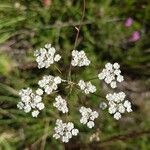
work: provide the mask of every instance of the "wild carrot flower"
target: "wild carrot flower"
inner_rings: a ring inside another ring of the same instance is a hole
[[[80,90],[84,93],[88,94],[96,92],[96,87],[89,81],[85,82],[84,80],[79,80],[78,84],[73,82],[75,81],[65,80],[60,78],[59,76],[45,75],[42,79],[38,81],[39,88],[34,91],[30,88],[20,90],[19,94],[21,98],[21,100],[17,105],[18,108],[23,110],[27,113],[31,112],[32,116],[37,117],[41,111],[46,107],[42,101],[42,95],[46,93],[46,94],[50,94],[58,89],[58,85],[64,82],[71,85],[78,85]],[[125,95],[126,96],[124,92],[120,92],[118,93],[110,93],[105,96],[109,103],[102,102],[99,107],[102,109],[108,108],[109,113],[114,115],[114,118],[118,120],[120,119],[122,114],[126,112],[132,112],[131,103],[125,99]],[[52,64],[59,61],[61,57],[58,53],[57,55],[55,48],[51,47],[51,44],[47,44],[42,48],[35,51],[34,55],[36,56],[36,60],[38,64],[38,68],[48,68]],[[122,82],[124,79],[121,73],[120,66],[118,63],[110,64],[112,63],[107,63],[101,73],[98,74],[98,79],[103,80],[113,88],[116,88],[118,82]],[[72,122],[65,123],[60,119],[56,119],[56,125],[54,129],[55,133],[53,135],[54,138],[59,139],[63,142],[67,143],[73,136],[78,136],[79,130],[75,128]],[[80,123],[84,124],[89,128],[93,128],[95,125],[94,121],[99,115],[97,111],[93,111],[91,108],[87,108],[83,106],[79,110],[81,116]],[[85,66],[89,66],[90,62],[86,55],[84,51],[72,50],[72,56],[71,65],[80,67]],[[55,100],[53,106],[63,113],[68,113],[67,101],[59,95],[54,98]],[[138,39],[138,33],[135,33],[134,37],[133,37],[132,41]],[[66,86],[69,87],[71,86]]]
[[[114,118],[117,120],[119,120],[121,118],[121,114],[124,113],[126,112],[124,111],[130,112],[132,111],[131,107],[131,103],[127,100],[125,100],[126,95],[125,94],[124,92],[120,92],[118,93],[114,93],[112,94],[110,93],[106,95],[106,99],[108,100],[108,106],[109,106],[108,110],[110,114],[114,114]]]
[[[43,76],[42,80],[39,81],[38,84],[40,87],[40,88],[44,89],[45,93],[50,94],[55,90],[57,90],[58,86],[58,84],[62,83],[61,82],[61,78],[59,76],[55,77],[50,75],[47,76],[46,74],[45,76]]]
[[[58,54],[54,54],[56,53],[56,49],[53,47],[51,47],[51,44],[47,44],[43,47],[45,48],[40,48],[40,49],[35,51],[34,54],[35,57],[36,55],[36,60],[38,64],[38,68],[40,69],[41,68],[46,68],[51,67],[49,66],[55,62],[58,62],[61,58],[62,57]]]
[[[44,103],[42,102],[42,98],[41,96],[43,93],[41,89],[37,89],[36,91],[36,95],[35,92],[34,94],[31,88],[26,88],[28,89],[24,89],[20,90],[19,95],[21,96],[21,100],[22,101],[18,102],[17,106],[19,109],[23,109],[25,113],[30,113],[28,112],[32,111],[32,115],[33,117],[37,117],[39,113],[39,111],[44,109],[45,107]]]
[[[122,82],[124,79],[122,75],[121,74],[120,65],[118,63],[110,64],[112,63],[108,63],[104,66],[106,67],[102,70],[102,72],[98,74],[98,78],[101,80],[102,80],[106,81],[104,82],[111,85],[110,86],[113,88],[116,88],[117,86],[117,82]]]
[[[87,57],[84,51],[80,51],[74,50],[72,52],[72,61],[71,62],[72,66],[79,66],[80,67],[85,66],[89,66],[90,62],[90,61]]]
[[[67,103],[65,99],[63,99],[59,94],[55,99],[56,102],[53,103],[54,108],[55,107],[60,111],[64,113],[67,113],[68,111]]]
[[[94,93],[96,91],[96,87],[93,85],[92,85],[90,81],[88,82],[86,82],[82,80],[81,79],[78,83],[78,85],[82,91],[84,91],[85,94]]]
[[[99,114],[97,113],[99,112],[93,111],[89,108],[84,107],[83,105],[79,110],[79,113],[80,111],[82,118],[81,116],[80,122],[83,124],[87,124],[87,127],[92,128],[93,128],[95,124],[94,125],[94,121],[97,117],[98,119]]]
[[[74,129],[74,124],[71,122],[65,123],[64,124],[62,120],[58,119],[56,121],[56,127],[54,128],[55,134],[54,132],[53,136],[55,139],[59,139],[63,140],[61,141],[65,143],[69,142],[69,140],[70,138],[71,140],[72,136],[77,136],[79,132],[79,130],[75,128]]]

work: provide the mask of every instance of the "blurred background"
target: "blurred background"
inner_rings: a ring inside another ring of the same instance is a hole
[[[54,96],[46,97],[44,101],[46,108],[37,119],[32,118],[30,114],[26,114],[22,111],[17,109],[16,105],[19,100],[18,91],[29,86],[33,88],[37,88],[37,81],[45,74],[54,74],[66,77],[70,61],[70,54],[73,48],[77,31],[75,28],[79,26],[83,10],[83,0],[4,0],[0,0],[0,150],[61,150],[65,149],[74,150],[100,150],[149,150],[150,148],[150,55],[150,2],[146,0],[86,0],[86,6],[84,19],[81,23],[81,29],[76,48],[80,50],[84,49],[93,64],[87,68],[72,69],[73,78],[77,80],[81,78],[85,79],[89,79],[100,72],[106,62],[118,62],[121,66],[122,71],[125,78],[124,82],[120,84],[117,90],[126,92],[133,106],[133,112],[126,114],[118,121],[114,120],[113,116],[109,115],[107,111],[100,112],[100,116],[96,123],[96,127],[90,130],[79,123],[80,114],[78,114],[76,107],[81,106],[83,100],[85,105],[95,109],[96,107],[99,112],[99,104],[104,99],[92,95],[89,99],[74,92],[69,96],[69,105],[72,111],[70,112],[69,117],[61,116],[62,118],[73,121],[80,131],[80,135],[72,139],[68,144],[64,144],[52,138],[53,130],[56,118],[60,114],[52,106]],[[47,43],[52,43],[56,48],[63,58],[56,66],[62,71],[61,75],[56,68],[42,69],[38,70],[33,53],[34,51]],[[92,82],[99,88],[97,93],[104,96],[112,90],[101,82],[93,80]],[[64,90],[61,92],[65,95],[68,92]]]

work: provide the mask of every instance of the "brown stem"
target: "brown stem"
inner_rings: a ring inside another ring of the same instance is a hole
[[[122,141],[126,141],[130,139],[134,139],[140,137],[144,135],[150,135],[150,129],[146,130],[144,130],[139,132],[133,131],[127,134],[119,135],[110,137],[110,138],[103,140],[99,142],[95,142],[99,145],[106,144],[107,142],[107,144],[112,142],[119,141],[119,140]],[[92,145],[96,143],[91,143],[88,145]]]
[[[82,15],[79,26],[80,27],[76,27],[74,28],[78,31],[77,32],[75,40],[74,48],[75,50],[78,39],[81,27],[85,14],[85,0],[83,0],[83,10]]]
[[[82,24],[85,14],[85,7],[86,5],[85,0],[83,0],[83,9],[82,16],[80,22],[79,27],[74,26],[76,27],[74,28],[78,31],[77,32],[75,40],[74,47],[73,49],[75,50],[79,36],[80,31]],[[70,64],[68,76],[68,80],[72,81],[71,80],[71,71],[72,67],[70,62]]]
[[[111,142],[121,141],[125,141],[124,142],[130,139],[133,139],[138,138],[142,136],[147,135],[147,136],[150,135],[150,129],[146,130],[144,130],[139,132],[133,131],[127,134],[120,135],[114,136],[111,137],[98,142],[94,142],[88,143],[87,144],[81,143],[78,141],[78,142],[74,144],[75,143],[66,144],[65,146],[66,150],[70,150],[71,148],[72,150],[79,149],[90,149],[88,148],[95,149],[99,149],[105,146],[105,143],[108,147],[108,144],[111,144]]]

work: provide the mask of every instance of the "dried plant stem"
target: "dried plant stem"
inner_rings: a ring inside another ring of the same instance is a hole
[[[90,149],[88,148],[95,149],[100,149],[105,147],[105,144],[107,147],[109,143],[110,145],[112,142],[121,141],[125,142],[126,141],[137,138],[144,136],[150,136],[150,129],[146,129],[148,130],[138,131],[140,132],[133,131],[129,133],[116,136],[113,136],[109,138],[102,140],[98,142],[91,142],[87,144],[82,143],[78,142],[79,143],[65,145],[66,150],[75,149]]]
[[[74,48],[73,49],[75,50],[79,36],[80,31],[82,24],[85,14],[85,7],[86,5],[85,0],[83,0],[83,9],[82,16],[80,22],[79,27],[74,26],[76,27],[74,28],[78,31],[77,32],[75,39]],[[68,78],[71,82],[71,73],[72,67],[70,62],[69,72],[68,74]]]
[[[74,50],[76,47],[77,43],[80,31],[81,27],[85,14],[85,0],[83,0],[83,9],[82,16],[80,22],[79,27],[75,27],[75,28],[77,31],[77,32],[74,45]]]
[[[146,130],[144,130],[139,132],[135,131],[129,132],[131,133],[121,135],[113,136],[105,140],[103,140],[99,142],[96,143],[100,145],[107,143],[107,144],[111,142],[114,142],[119,140],[123,141],[127,141],[127,140],[136,138],[140,137],[144,135],[150,135],[150,129]],[[94,143],[90,143],[90,145],[92,144]]]

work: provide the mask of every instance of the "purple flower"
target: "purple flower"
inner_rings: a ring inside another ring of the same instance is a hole
[[[133,23],[133,19],[130,17],[126,19],[124,24],[126,27],[130,27]]]
[[[140,38],[140,32],[138,31],[134,31],[129,39],[130,42],[135,42],[139,40]]]

